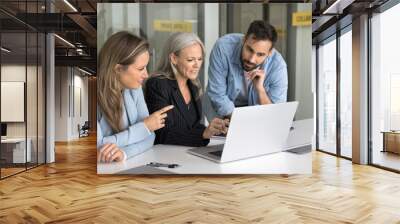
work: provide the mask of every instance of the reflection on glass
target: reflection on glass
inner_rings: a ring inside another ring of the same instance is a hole
[[[7,130],[6,139],[1,139],[1,146],[2,168],[1,172],[2,178],[25,170],[25,166],[26,158],[30,159],[30,150],[26,151],[26,121],[24,117],[24,106],[26,83],[26,33],[2,33],[1,38],[2,47],[6,47],[9,51],[1,51],[2,56],[1,67],[1,91],[2,103],[0,108],[1,110],[1,122],[7,126]]]
[[[372,136],[372,163],[400,171],[400,154],[391,152],[381,152],[387,150],[383,144],[384,140],[383,132],[388,132],[400,129],[400,64],[398,58],[398,52],[400,52],[400,46],[398,42],[400,35],[397,29],[393,29],[393,27],[398,27],[398,21],[400,21],[400,3],[386,11],[373,17],[372,20],[372,53],[372,78],[371,82],[372,94],[371,104]],[[395,149],[400,149],[400,141],[392,141]],[[400,133],[390,137],[400,139]]]
[[[37,45],[38,38],[37,33],[33,32],[27,32],[27,51],[28,55],[27,68],[27,80],[26,84],[27,98],[26,100],[27,104],[26,112],[27,110],[27,139],[28,147],[27,147],[30,151],[27,165],[28,169],[37,165],[37,79],[38,69],[37,65],[38,59]]]
[[[400,129],[400,99],[399,101],[400,93],[400,73],[396,74],[390,74],[391,79],[390,84],[390,130],[399,131]]]
[[[278,34],[278,39],[274,46],[274,48],[278,50],[284,58],[286,58],[287,50],[288,29],[294,30],[297,28],[292,26],[288,26],[288,11],[289,7],[297,7],[297,4],[278,4],[272,3],[267,5],[260,3],[245,4],[229,3],[220,3],[219,5],[220,9],[219,14],[220,24],[220,36],[230,33],[246,33],[250,23],[255,20],[262,20],[266,16],[267,21],[273,25],[276,29]],[[228,28],[228,22],[231,25]]]
[[[38,44],[38,75],[37,79],[38,85],[37,87],[38,91],[38,120],[37,152],[38,154],[37,159],[38,164],[42,164],[45,163],[45,68],[46,53],[45,50],[45,35],[39,32],[38,39],[39,37]]]
[[[154,71],[161,57],[161,53],[164,47],[166,41],[173,32],[183,31],[184,32],[192,32],[198,34],[198,5],[191,3],[182,3],[178,5],[174,4],[145,4],[144,7],[147,17],[147,22],[142,29],[146,36],[150,44],[152,56],[149,65],[149,70]],[[162,28],[164,27],[169,27],[166,29]]]
[[[99,30],[104,30],[103,34],[99,35],[98,45],[98,49],[100,49],[103,43],[114,33],[123,30],[129,31],[145,38],[149,41],[151,47],[150,52],[152,56],[149,63],[148,70],[153,72],[160,58],[162,50],[166,41],[171,34],[175,32],[192,32],[198,34],[198,4],[188,3],[173,4],[171,3],[149,4],[140,4],[114,3],[112,4],[99,4],[98,17],[99,18],[98,25]],[[140,19],[140,14],[146,14],[146,19]]]
[[[319,111],[319,131],[318,135],[319,149],[325,151],[332,153],[336,153],[336,41],[334,40],[326,44],[319,47],[319,61],[318,59],[319,67],[318,99]]]
[[[30,27],[18,22],[4,14],[0,13],[0,17],[5,20],[9,20],[14,22],[2,24],[1,31],[1,47],[7,50],[1,50],[1,87],[2,103],[0,108],[2,116],[2,124],[6,129],[6,134],[2,135],[1,151],[0,156],[1,178],[5,177],[35,166],[39,163],[45,163],[45,82],[44,69],[46,53],[45,52],[45,35]],[[8,7],[21,15],[26,12],[29,13],[43,13],[45,10],[45,0],[39,1],[14,1],[2,2],[0,5]],[[3,98],[6,97],[10,102],[8,106]],[[14,118],[8,117],[2,115],[12,115]],[[33,15],[32,19],[39,19]]]
[[[340,82],[340,109],[341,131],[341,155],[351,158],[352,156],[352,32],[350,31],[340,36],[340,66],[341,70],[340,75],[341,75]]]

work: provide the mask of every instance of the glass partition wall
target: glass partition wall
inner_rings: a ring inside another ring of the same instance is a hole
[[[5,1],[0,4],[0,38],[1,54],[0,59],[1,103],[0,108],[1,132],[0,157],[0,178],[2,179],[15,174],[45,163],[45,47],[45,34],[22,22],[17,18],[27,15],[27,13],[36,13],[43,10],[44,1],[14,1],[13,3]],[[19,10],[16,14],[10,13],[1,6],[9,6],[6,4],[16,4]]]
[[[336,154],[337,143],[336,140],[337,127],[336,122],[336,84],[337,80],[336,67],[336,38],[335,36],[318,47],[318,56],[317,60],[318,66],[318,88],[317,92],[318,96],[318,104],[319,108],[318,113],[318,134],[317,132],[318,140],[318,149],[334,154]]]
[[[318,44],[316,53],[317,55],[317,96],[317,149],[321,151],[348,159],[352,159],[352,66],[352,27],[350,25]]]
[[[396,28],[400,19],[400,3],[382,12],[374,14],[371,18],[371,54],[370,103],[370,109],[369,113],[371,125],[370,126],[370,163],[377,166],[400,172],[400,64],[398,58],[398,53],[400,49],[398,42],[400,34]]]
[[[340,98],[340,146],[341,156],[351,159],[352,157],[352,37],[351,24],[344,31],[340,38]]]
[[[352,42],[358,42],[362,39],[368,39],[367,49],[361,49],[369,52],[366,67],[368,78],[368,86],[362,86],[368,89],[368,164],[396,172],[400,172],[400,66],[397,55],[400,50],[398,42],[400,34],[395,28],[400,20],[400,3],[390,0],[371,11],[364,13],[369,13],[368,20],[368,32],[354,34],[358,39],[353,39],[351,24],[341,30],[336,30],[336,37],[331,37],[316,43],[316,62],[318,92],[317,97],[317,134],[317,146],[319,150],[349,159],[353,158],[352,140],[352,50],[360,51],[360,49],[352,48]],[[327,97],[330,93],[331,98]]]

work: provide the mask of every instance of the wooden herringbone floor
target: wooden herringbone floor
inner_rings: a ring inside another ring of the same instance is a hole
[[[56,163],[40,167],[7,179],[0,181],[0,223],[178,223],[374,223],[400,223],[400,175],[375,168],[366,166],[352,165],[351,162],[318,152],[313,153],[313,175],[295,175],[197,176],[97,176],[96,171],[96,160],[95,137],[65,144],[56,144]]]

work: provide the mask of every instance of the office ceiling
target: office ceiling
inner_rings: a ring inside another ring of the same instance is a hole
[[[59,38],[55,38],[56,65],[70,65],[79,66],[87,69],[95,73],[97,64],[96,62],[97,54],[96,48],[97,38],[97,3],[126,2],[135,2],[128,0],[49,0],[51,6],[46,8],[45,0],[36,0],[32,1],[20,0],[0,0],[0,24],[2,32],[8,33],[2,43],[15,41],[13,44],[8,44],[7,48],[14,48],[15,56],[26,54],[24,46],[25,41],[17,37],[18,33],[27,31],[53,32],[57,34],[65,40],[74,45],[74,47]],[[351,23],[352,17],[368,10],[373,10],[389,0],[292,0],[291,2],[313,2],[313,15],[312,19],[313,23],[313,44],[335,32],[338,20],[342,20],[340,26],[346,26],[346,20]],[[268,1],[251,0],[250,2],[289,2],[288,0],[266,0]],[[34,51],[35,46],[32,44],[28,44],[27,53],[29,54]],[[169,2],[172,0],[156,0],[151,2]],[[245,1],[228,1],[231,2],[247,2]],[[47,13],[51,10],[48,8],[52,8],[52,13]],[[337,4],[334,8],[330,6]],[[175,2],[180,2],[180,0],[175,0]]]
[[[7,0],[0,0],[0,25],[2,32],[2,45],[12,50],[3,59],[16,62],[23,60],[26,54],[29,61],[36,55],[37,48],[33,43],[29,43],[33,37],[29,32],[51,32],[59,35],[55,39],[56,66],[59,65],[77,66],[96,74],[96,55],[97,31],[96,33],[97,21],[96,7],[98,1],[94,0],[54,0],[48,1],[47,9],[45,1]],[[28,44],[25,43],[25,32],[28,33],[27,38]]]
[[[313,0],[312,15],[312,32],[313,44],[319,43],[323,40],[336,33],[336,29],[341,29],[351,24],[353,18],[358,16],[369,11],[373,11],[389,1],[390,0]]]

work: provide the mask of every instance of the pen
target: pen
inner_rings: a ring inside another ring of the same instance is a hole
[[[162,167],[175,168],[180,166],[177,164],[171,164],[161,163],[155,162],[151,162],[147,164],[147,166],[158,167]]]

